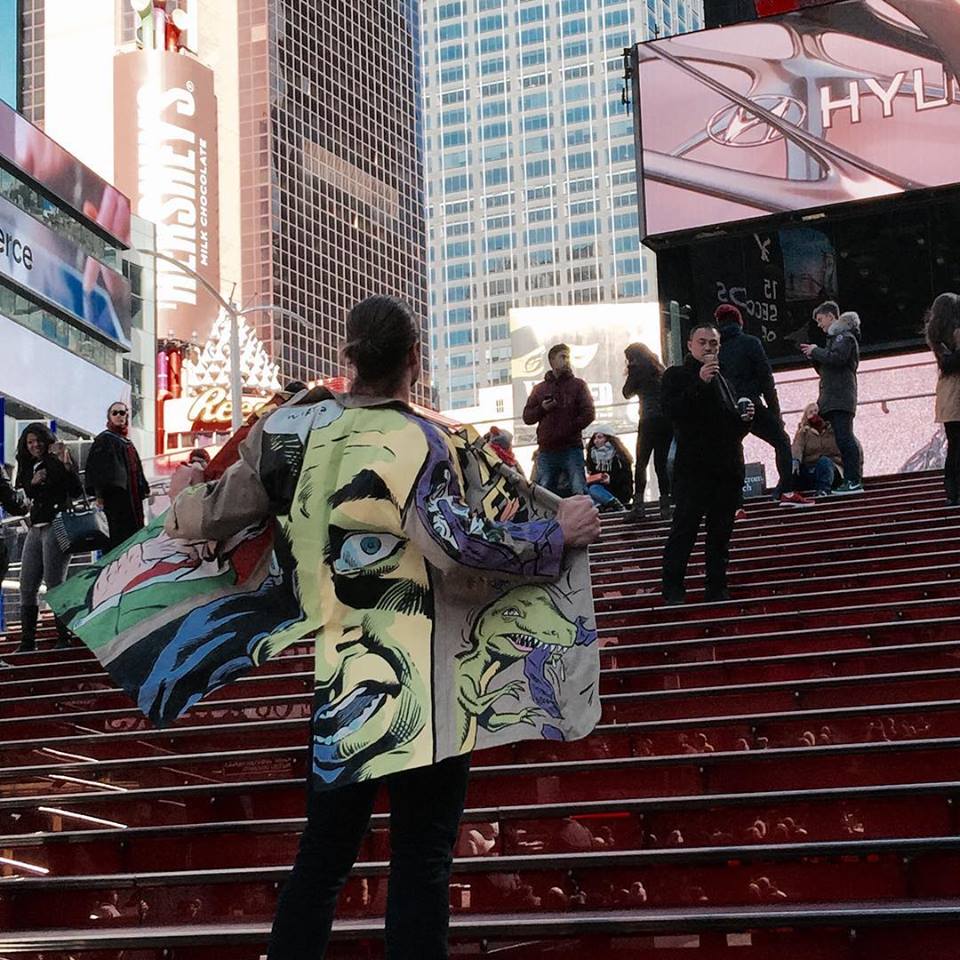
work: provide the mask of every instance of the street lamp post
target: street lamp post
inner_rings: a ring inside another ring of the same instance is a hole
[[[262,304],[239,309],[232,299],[228,302],[208,280],[194,270],[169,255],[146,249],[136,248],[133,252],[174,265],[184,273],[200,283],[230,318],[230,381],[231,403],[231,427],[235,433],[242,424],[242,378],[240,366],[239,329],[239,318],[247,314],[259,312],[275,313],[288,316],[299,320],[299,316],[289,309],[271,304]]]

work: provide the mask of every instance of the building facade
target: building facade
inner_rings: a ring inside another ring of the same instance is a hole
[[[424,108],[426,135],[429,292],[434,377],[440,409],[464,410],[476,407],[481,389],[511,382],[509,311],[512,307],[612,303],[655,298],[654,271],[639,241],[632,116],[623,100],[623,50],[637,40],[701,28],[702,3],[693,0],[426,0],[422,9]]]
[[[349,306],[374,292],[403,296],[421,318],[425,361],[419,400],[429,398],[429,343],[427,318],[418,4],[411,0],[365,0],[352,4],[324,0],[167,0],[166,13],[182,9],[190,19],[187,47],[214,73],[219,147],[221,293],[244,307],[270,303],[290,313],[257,313],[247,317],[280,367],[282,380],[329,378],[346,373],[339,356]],[[118,101],[112,57],[135,44],[136,20],[128,0],[81,6],[66,0],[21,0],[21,100],[25,113],[106,178],[123,158],[115,155],[115,113],[93,106]]]
[[[105,427],[107,405],[119,399],[136,403],[133,429],[149,431],[154,411],[141,401],[141,390],[130,387],[151,376],[153,330],[151,274],[127,257],[132,243],[151,244],[153,228],[141,222],[132,226],[128,199],[5,104],[0,102],[0,343],[0,394],[4,399],[4,459],[10,463],[18,425],[33,419],[54,421],[65,440],[90,437]],[[96,212],[109,208],[117,212],[106,225]]]
[[[376,292],[396,295],[407,301],[422,320],[424,363],[419,399],[429,396],[428,329],[426,311],[425,246],[417,4],[409,0],[362,0],[348,5],[336,0],[239,0],[240,143],[243,304],[273,303],[292,313],[255,316],[257,332],[280,366],[284,377],[309,380],[347,374],[340,357],[348,311],[354,303]]]

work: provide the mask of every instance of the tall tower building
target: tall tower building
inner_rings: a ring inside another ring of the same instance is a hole
[[[480,389],[510,382],[510,335],[507,313],[511,307],[625,302],[651,298],[655,272],[639,242],[632,116],[621,99],[624,48],[639,40],[702,28],[702,0],[425,0],[422,9],[430,302],[434,378],[441,410],[474,407]]]
[[[424,364],[419,397],[429,397],[429,361],[426,289],[418,3],[409,0],[239,0],[241,211],[244,303],[276,303],[302,319],[277,314],[256,317],[258,332],[286,376],[303,379],[347,373],[338,357],[349,306],[373,293],[390,293],[406,300],[422,320]]]
[[[166,0],[165,11],[183,10],[192,23],[189,46],[215,74],[220,165],[220,291],[244,306],[275,304],[295,314],[253,314],[248,318],[280,367],[281,380],[327,378],[347,373],[338,357],[349,306],[374,292],[404,297],[422,319],[425,367],[417,399],[429,398],[429,327],[427,318],[420,69],[419,3],[411,0]],[[69,0],[21,0],[21,96],[24,112],[103,176],[112,177],[114,162],[114,113],[94,106],[118,101],[111,58],[133,44],[136,20],[129,0],[84,4]]]

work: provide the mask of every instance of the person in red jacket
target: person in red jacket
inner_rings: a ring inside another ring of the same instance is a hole
[[[563,343],[552,346],[547,356],[551,368],[546,374],[544,380],[533,389],[523,410],[523,422],[529,425],[537,424],[537,437],[539,448],[537,460],[537,476],[539,484],[555,493],[559,493],[565,476],[571,494],[576,495],[586,493],[582,438],[583,431],[593,423],[595,416],[594,402],[585,381],[574,376],[571,365],[569,347]]]

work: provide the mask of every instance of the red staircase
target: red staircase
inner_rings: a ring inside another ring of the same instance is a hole
[[[960,958],[960,597],[960,511],[944,507],[939,475],[921,474],[869,481],[866,495],[791,511],[755,501],[733,535],[730,603],[702,604],[702,553],[694,554],[688,607],[662,607],[656,590],[666,524],[633,526],[612,518],[592,554],[602,651],[604,719],[593,737],[575,744],[533,743],[477,754],[452,885],[452,954],[458,957],[800,960]],[[0,672],[0,959],[70,957],[86,960],[253,960],[263,955],[278,886],[288,872],[302,823],[311,650],[298,649],[218,693],[172,730],[154,731],[85,650],[15,655],[13,635],[0,653],[13,666]],[[378,958],[387,868],[386,817],[378,815],[343,896],[332,958]]]

